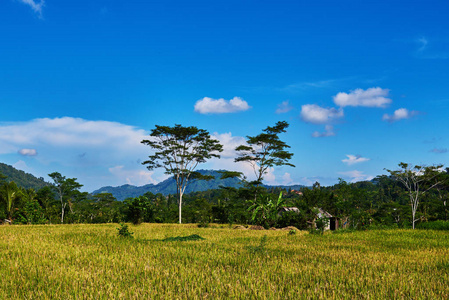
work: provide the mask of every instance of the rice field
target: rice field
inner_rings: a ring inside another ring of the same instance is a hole
[[[311,235],[304,231],[290,236],[287,231],[272,231],[234,230],[230,228],[198,228],[194,225],[156,224],[143,224],[139,226],[130,226],[130,231],[134,232],[134,240],[117,237],[117,224],[94,225],[0,226],[0,299],[449,299],[449,233],[445,231],[379,230],[337,234]],[[199,234],[205,240],[164,242],[164,238]]]

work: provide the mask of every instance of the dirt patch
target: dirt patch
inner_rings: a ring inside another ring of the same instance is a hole
[[[248,229],[253,230],[264,230],[266,229],[262,226],[257,225],[253,225]]]
[[[280,230],[290,230],[288,231],[293,230],[299,231],[300,230],[293,226],[287,226],[289,227],[285,227]]]
[[[244,226],[240,225],[237,225],[233,227],[233,229],[242,230],[246,230],[248,229]]]

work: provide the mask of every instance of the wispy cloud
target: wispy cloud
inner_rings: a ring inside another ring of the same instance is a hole
[[[203,114],[211,114],[232,113],[241,111],[245,111],[251,108],[248,103],[239,97],[235,97],[228,101],[222,98],[218,99],[213,99],[208,97],[204,97],[204,98],[197,101],[194,107],[195,112]]]
[[[284,101],[280,104],[278,104],[278,107],[275,112],[277,114],[281,114],[286,113],[294,109],[289,103],[288,99],[287,101]]]
[[[379,87],[369,88],[367,90],[359,89],[354,90],[349,93],[340,92],[337,95],[333,97],[335,104],[341,107],[351,106],[374,107],[384,108],[388,106],[392,101],[391,99],[387,98],[389,93],[389,89],[383,89]]]
[[[301,107],[300,116],[303,121],[314,124],[328,124],[331,122],[344,116],[344,113],[342,109],[330,108],[324,108],[319,106],[315,104],[306,104]]]
[[[282,88],[281,90],[288,91],[301,90],[309,88],[325,88],[330,87],[339,80],[333,79],[329,79],[331,80],[324,80],[312,82],[301,82],[293,84],[288,85]]]
[[[342,162],[348,165],[351,165],[368,161],[370,160],[369,158],[365,158],[360,156],[361,155],[347,155],[346,154],[347,158],[342,160]]]
[[[324,132],[320,132],[316,131],[312,133],[312,136],[317,138],[320,137],[327,137],[334,136],[336,135],[334,131],[334,129],[332,125],[327,125],[325,126],[325,130]]]
[[[426,49],[428,44],[428,40],[424,37],[419,37],[421,38],[416,39],[417,44],[418,42],[419,48],[417,50],[418,52],[422,52]]]
[[[18,0],[21,2],[31,7],[34,12],[38,14],[39,17],[42,18],[42,9],[44,6],[46,1],[42,0],[38,3],[36,1],[32,0]]]
[[[417,46],[415,54],[417,58],[424,59],[449,59],[449,53],[448,49],[449,41],[446,39],[430,39],[427,37],[422,36],[414,40],[414,42]]]
[[[334,88],[353,81],[359,78],[352,76],[350,77],[341,78],[333,79],[329,79],[313,81],[307,81],[299,82],[287,85],[279,89],[280,91],[287,92],[297,92],[310,89],[317,89]]]
[[[409,111],[409,110],[405,108],[401,108],[394,111],[393,115],[384,114],[382,119],[385,121],[392,123],[403,119],[408,119],[418,114],[418,112],[416,111]]]
[[[447,153],[448,151],[448,149],[446,148],[435,148],[433,149],[428,152],[437,153],[435,154],[440,154]]]

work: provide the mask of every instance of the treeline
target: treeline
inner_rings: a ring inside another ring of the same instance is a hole
[[[412,212],[410,198],[410,192],[404,184],[391,176],[382,175],[371,181],[352,183],[341,180],[333,186],[323,187],[316,183],[310,188],[296,190],[245,185],[240,188],[223,188],[201,192],[193,192],[184,196],[182,222],[187,223],[198,223],[203,226],[211,223],[234,224],[256,224],[266,228],[292,226],[303,229],[319,224],[320,219],[326,219],[329,214],[338,220],[340,227],[347,227],[361,229],[371,226],[382,226],[408,228],[412,226]],[[66,178],[58,173],[52,173],[53,184],[37,190],[20,187],[13,181],[9,181],[3,175],[0,184],[0,197],[1,201],[0,218],[4,223],[15,224],[104,223],[130,222],[137,224],[142,222],[175,223],[178,219],[178,196],[147,193],[138,197],[129,198],[124,201],[117,201],[110,192],[93,195],[79,191],[82,186],[73,178]],[[449,214],[447,203],[449,195],[449,169],[444,172],[440,172],[440,184],[432,186],[432,182],[421,183],[421,191],[427,191],[419,195],[420,199],[415,216],[416,224],[439,220],[448,220]],[[326,215],[319,214],[324,211]]]

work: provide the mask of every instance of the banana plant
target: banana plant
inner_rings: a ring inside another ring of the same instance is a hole
[[[14,182],[6,182],[8,183],[4,183],[0,189],[0,193],[1,197],[6,203],[7,222],[12,223],[12,215],[14,207],[14,205],[17,199],[21,196],[21,192],[20,190]]]
[[[282,197],[282,191],[277,199],[273,199],[270,195],[263,197],[258,197],[254,200],[252,204],[248,209],[248,211],[252,211],[252,219],[251,217],[252,222],[265,227],[270,227],[275,226],[278,220],[278,213],[280,209],[285,205],[285,201]]]

